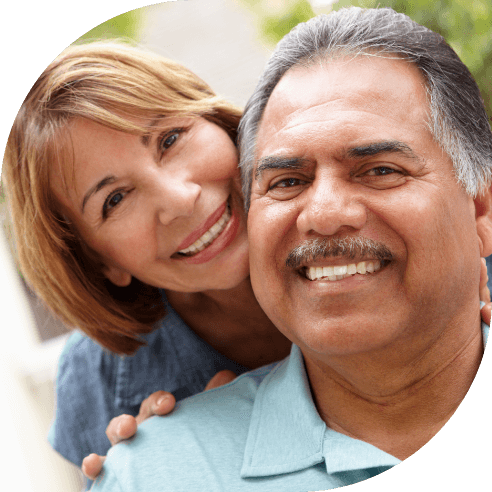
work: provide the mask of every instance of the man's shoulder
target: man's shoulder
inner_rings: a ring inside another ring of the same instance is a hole
[[[173,480],[192,484],[196,478],[198,485],[217,478],[218,469],[239,478],[251,417],[258,389],[264,379],[281,361],[243,374],[227,385],[192,396],[179,402],[171,414],[163,417],[154,416],[141,424],[135,437],[112,448],[105,463],[105,472],[101,478],[101,483],[94,490],[113,490],[106,487],[105,480],[109,481],[117,475],[119,483],[125,483],[129,490],[137,490],[139,483],[150,490],[152,485],[163,480],[172,488]],[[187,476],[185,481],[181,473],[186,469]]]
[[[223,386],[197,394],[178,402],[169,418],[153,418],[143,424],[139,429],[143,426],[152,427],[152,431],[161,430],[163,431],[173,427],[173,433],[177,428],[190,427],[200,429],[204,423],[208,429],[212,429],[216,424],[221,430],[229,421],[230,426],[227,430],[247,424],[254,404],[258,388],[268,374],[282,362],[277,362],[240,375],[233,381]]]

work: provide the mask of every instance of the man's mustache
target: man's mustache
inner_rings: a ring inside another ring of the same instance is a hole
[[[294,269],[300,267],[302,263],[313,262],[320,258],[336,257],[340,257],[348,259],[362,258],[367,258],[379,260],[391,260],[393,256],[390,250],[383,244],[368,238],[358,236],[356,237],[336,238],[320,238],[309,240],[298,246],[290,252],[286,260],[286,266]]]

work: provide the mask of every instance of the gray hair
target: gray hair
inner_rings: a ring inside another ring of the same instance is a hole
[[[353,56],[373,54],[380,56],[395,56],[411,61],[416,65],[426,82],[430,111],[430,129],[436,141],[452,160],[456,177],[468,194],[474,197],[481,192],[492,179],[492,134],[482,98],[477,85],[469,71],[442,36],[416,23],[405,15],[397,13],[391,9],[364,9],[352,7],[316,17],[297,26],[280,41],[268,62],[255,90],[247,104],[239,128],[239,145],[245,207],[249,209],[252,175],[255,163],[255,149],[257,132],[265,108],[272,92],[284,74],[291,68],[297,65],[307,66],[314,61],[349,55]]]

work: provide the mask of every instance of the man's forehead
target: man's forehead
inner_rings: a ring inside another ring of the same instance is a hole
[[[289,70],[276,86],[266,106],[258,129],[257,148],[257,158],[262,157],[262,150],[272,138],[276,134],[303,122],[322,123],[327,120],[338,111],[366,112],[369,119],[372,115],[391,114],[397,126],[399,116],[402,123],[408,119],[410,110],[416,120],[426,124],[429,112],[424,80],[415,66],[399,58],[394,59],[369,56],[360,56],[355,58],[324,61],[308,66],[296,66]],[[401,94],[408,93],[413,100],[402,100]]]

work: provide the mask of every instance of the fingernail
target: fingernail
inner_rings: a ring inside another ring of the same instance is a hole
[[[157,404],[159,406],[163,404],[170,399],[169,395],[165,395],[163,396],[162,396],[158,399]]]

